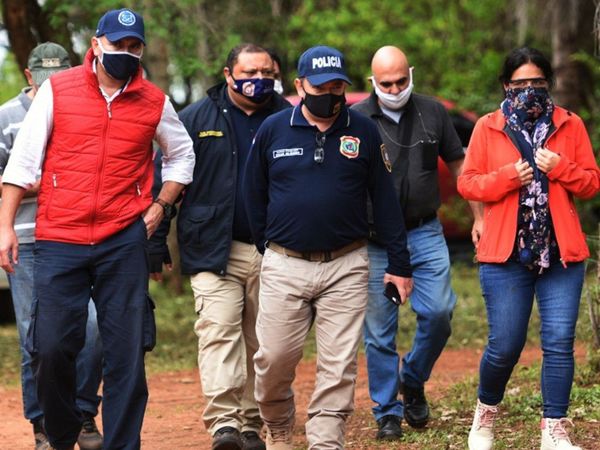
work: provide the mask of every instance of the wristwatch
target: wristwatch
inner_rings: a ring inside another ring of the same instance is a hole
[[[170,220],[173,208],[173,205],[172,205],[165,201],[159,198],[156,198],[153,202],[158,204],[163,208],[164,216],[163,220]]]

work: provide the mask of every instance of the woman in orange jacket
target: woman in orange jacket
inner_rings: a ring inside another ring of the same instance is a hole
[[[484,208],[484,225],[477,249],[482,290],[486,305],[489,327],[488,343],[481,361],[477,406],[468,441],[470,450],[488,450],[492,448],[494,421],[508,381],[525,343],[529,321],[535,294],[541,319],[541,342],[543,353],[541,388],[543,401],[541,450],[581,450],[571,443],[565,426],[574,369],[573,346],[584,274],[583,262],[589,253],[572,197],[591,198],[600,190],[600,174],[583,121],[574,114],[554,104],[548,92],[553,83],[553,72],[549,61],[537,50],[525,47],[513,50],[506,58],[500,77],[506,95],[499,109],[481,118],[476,125],[467,152],[462,174],[458,179],[458,190],[465,199],[483,202]]]

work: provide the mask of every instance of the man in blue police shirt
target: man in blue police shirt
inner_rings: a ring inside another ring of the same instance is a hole
[[[299,106],[275,114],[266,119],[258,132],[247,163],[244,177],[245,193],[244,197],[254,241],[264,254],[261,272],[257,333],[259,349],[255,356],[256,384],[255,393],[261,415],[267,427],[267,450],[292,450],[292,431],[295,409],[291,386],[306,336],[313,322],[316,328],[317,352],[317,373],[316,386],[308,409],[307,438],[310,449],[343,448],[345,421],[352,411],[357,364],[356,359],[367,301],[368,260],[366,241],[368,233],[366,197],[371,194],[377,231],[383,236],[388,248],[389,264],[381,284],[381,291],[388,282],[395,285],[404,303],[412,290],[411,270],[401,209],[393,191],[389,161],[374,123],[345,106],[345,90],[350,81],[346,74],[343,55],[334,48],[319,46],[308,50],[300,57],[295,85],[302,102]]]

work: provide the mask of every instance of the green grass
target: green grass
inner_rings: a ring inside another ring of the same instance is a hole
[[[18,338],[16,327],[13,323],[12,325],[0,325],[0,384],[5,385],[16,385],[20,379],[20,358]]]

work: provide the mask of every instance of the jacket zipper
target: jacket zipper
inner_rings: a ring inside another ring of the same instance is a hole
[[[97,208],[98,196],[100,189],[100,183],[101,185],[106,153],[108,131],[110,127],[110,122],[112,118],[112,101],[107,103],[107,119],[105,122],[103,133],[103,146],[101,158],[99,166],[97,168],[97,182],[94,191],[93,209],[92,210],[90,232],[90,245],[95,245],[94,236],[95,221],[97,213]]]

